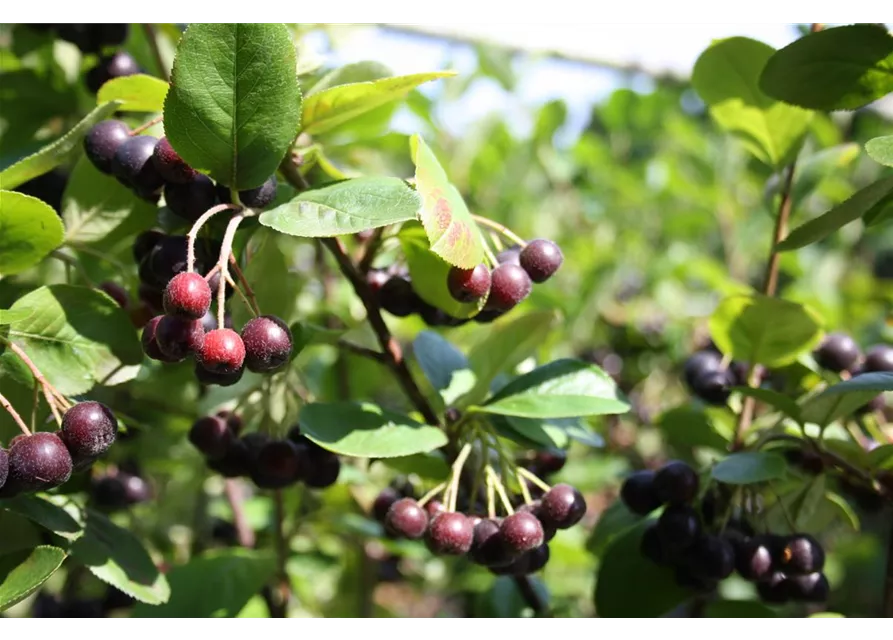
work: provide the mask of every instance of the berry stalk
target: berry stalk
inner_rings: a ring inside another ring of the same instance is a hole
[[[472,217],[476,223],[490,228],[496,231],[522,248],[523,248],[528,244],[522,238],[503,225],[483,216],[472,214]]]
[[[221,276],[219,282],[217,296],[217,324],[219,330],[225,328],[225,296],[226,288],[229,278],[228,266],[232,251],[232,246],[234,237],[239,225],[246,216],[241,213],[237,213],[230,220],[226,228],[223,240],[218,263]]]
[[[195,242],[198,234],[202,226],[212,217],[218,213],[227,210],[240,210],[241,206],[230,204],[220,204],[212,207],[199,217],[187,234],[187,272],[193,272],[195,264]]]
[[[10,415],[22,431],[25,436],[30,436],[31,432],[21,417],[6,397],[0,394],[0,404]]]
[[[136,136],[155,125],[163,121],[163,115],[160,115],[147,122],[142,125],[131,130],[129,134],[131,137]]]

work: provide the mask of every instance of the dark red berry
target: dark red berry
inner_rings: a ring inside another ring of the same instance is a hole
[[[269,442],[259,449],[251,469],[251,478],[259,488],[274,489],[283,488],[295,483],[300,480],[305,470],[305,462],[296,446],[290,440],[275,440]]]
[[[491,281],[490,271],[485,264],[479,264],[471,269],[463,269],[454,266],[450,269],[447,279],[448,290],[453,298],[460,302],[469,303],[479,300],[487,295],[490,289]]]
[[[8,452],[0,446],[0,489],[4,486],[8,475],[9,465],[9,461]]]
[[[201,384],[225,387],[235,385],[242,379],[245,369],[244,365],[236,371],[232,373],[219,373],[207,370],[197,361],[193,372],[197,379]]]
[[[84,147],[87,158],[100,171],[107,174],[112,174],[112,163],[116,152],[119,146],[130,138],[130,131],[126,124],[118,120],[105,120],[93,126],[84,139]]]
[[[567,460],[567,455],[565,451],[558,449],[550,449],[536,452],[533,464],[536,473],[545,476],[557,473],[563,468]]]
[[[81,459],[98,457],[106,452],[116,440],[118,429],[117,419],[109,408],[101,403],[93,401],[87,401],[76,404],[63,414],[61,431],[63,440],[73,458]]]
[[[535,239],[520,251],[520,265],[527,273],[532,281],[536,283],[542,283],[549,279],[560,267],[563,261],[563,255],[559,248],[554,242],[544,239]]]
[[[787,576],[788,590],[788,594],[791,599],[796,601],[820,604],[827,601],[830,591],[830,587],[826,576],[820,572],[815,572],[810,574],[799,576]]]
[[[545,526],[560,529],[567,529],[578,523],[586,513],[586,503],[579,491],[573,486],[566,484],[559,484],[552,487],[541,499],[541,505],[538,514]]]
[[[701,531],[700,524],[696,512],[691,507],[678,505],[670,505],[664,510],[658,521],[658,528],[663,546],[668,552],[675,553],[685,551],[695,543]]]
[[[240,335],[244,344],[245,354],[245,365],[251,372],[262,373],[274,371],[287,363],[291,354],[293,345],[291,332],[289,328],[280,318],[270,315],[253,318],[243,328]]]
[[[182,218],[194,222],[209,209],[217,203],[217,195],[215,187],[210,178],[202,174],[197,174],[193,179],[184,184],[168,183],[164,189],[165,203],[172,212]]]
[[[521,247],[518,245],[514,245],[502,251],[496,255],[497,263],[500,264],[508,263],[520,266],[520,259]]]
[[[164,315],[157,325],[155,332],[155,341],[162,353],[171,361],[182,361],[189,355],[201,353],[206,336],[201,321],[187,319],[169,315]]]
[[[875,345],[867,350],[862,368],[864,372],[893,372],[893,347],[886,345]]]
[[[778,568],[788,575],[805,575],[819,572],[824,568],[825,556],[823,548],[815,538],[807,534],[793,534],[787,538],[778,556]]]
[[[212,296],[211,290],[205,278],[194,272],[186,272],[175,275],[165,288],[163,296],[163,306],[166,314],[194,320],[202,319],[210,308]]]
[[[500,566],[505,566],[512,563],[516,559],[516,555],[509,552],[500,533],[500,522],[495,519],[482,519],[474,526],[472,546],[469,553],[473,561],[478,564],[489,567]]]
[[[511,553],[520,554],[539,547],[544,541],[544,534],[542,525],[535,515],[529,512],[519,511],[503,519],[500,528],[500,535],[505,545]]]
[[[739,574],[744,578],[751,581],[760,581],[769,577],[773,569],[773,553],[775,544],[773,540],[766,536],[758,536],[748,540],[741,544],[736,554],[736,568]]]
[[[151,318],[143,328],[141,340],[144,353],[151,359],[166,362],[174,362],[175,360],[165,355],[158,346],[156,339],[157,326],[164,316],[160,315]]]
[[[421,300],[414,290],[409,279],[401,276],[392,276],[381,288],[379,292],[379,300],[381,308],[394,316],[405,317],[417,311],[421,305]]]
[[[305,486],[315,489],[323,489],[335,484],[340,474],[341,466],[341,462],[337,455],[329,453],[329,455],[321,456],[317,456],[310,459],[304,479]]]
[[[72,471],[72,461],[70,453],[61,439],[55,433],[39,432],[16,441],[8,451],[8,462],[9,470],[6,484],[13,486],[23,493],[49,489],[64,484],[70,478]]]
[[[849,370],[856,365],[861,355],[859,348],[854,339],[845,333],[831,333],[826,336],[821,344],[815,351],[813,355],[818,365],[823,368],[835,372],[841,372],[845,370]]]
[[[471,519],[461,513],[453,512],[443,512],[433,517],[428,528],[426,539],[427,545],[433,553],[451,555],[463,555],[470,550],[473,540],[474,525]]]
[[[508,311],[525,299],[529,295],[531,288],[531,280],[527,273],[521,266],[509,263],[505,263],[496,267],[492,272],[490,294],[487,300],[486,307],[490,309],[501,311]]]
[[[372,507],[372,514],[375,519],[383,524],[390,508],[400,497],[399,493],[394,489],[390,487],[385,487],[378,495],[374,501]]]
[[[143,135],[130,137],[117,147],[111,165],[112,173],[127,185],[135,189],[140,189],[150,193],[162,188],[163,180],[151,161],[152,152],[157,141],[153,136]]]
[[[228,410],[221,410],[217,412],[216,416],[224,420],[234,435],[239,435],[242,431],[244,427],[244,420],[237,414]]]
[[[411,539],[419,539],[424,535],[428,527],[428,516],[413,498],[402,498],[392,504],[385,517],[385,527],[392,535],[405,537]]]
[[[239,199],[244,206],[254,209],[262,209],[271,203],[275,198],[277,191],[277,180],[275,176],[270,176],[263,184],[256,188],[239,191]]]
[[[241,439],[232,440],[223,457],[217,460],[207,460],[208,467],[223,476],[231,478],[249,475],[251,466],[251,456],[248,445]]]
[[[791,598],[791,584],[785,574],[781,572],[774,572],[764,579],[757,583],[757,590],[760,597],[764,602],[772,604],[786,604]]]
[[[128,293],[121,285],[107,280],[99,285],[99,289],[101,290],[111,297],[121,308],[126,309],[128,308],[130,302]]]
[[[172,147],[170,143],[166,137],[162,137],[156,145],[153,154],[152,160],[155,165],[157,170],[166,182],[180,184],[187,183],[194,179],[199,173],[187,164]]]
[[[687,464],[681,461],[674,460],[665,464],[654,476],[654,491],[661,503],[689,503],[697,496],[699,485],[699,479],[697,473]]]
[[[211,373],[233,374],[239,371],[245,362],[245,346],[239,334],[232,330],[223,328],[214,330],[205,334],[204,343],[198,354],[198,360],[203,368]]]
[[[446,506],[439,500],[433,499],[425,504],[424,508],[426,512],[429,516],[429,518],[434,516],[437,514],[446,511]]]
[[[192,426],[188,435],[189,441],[206,457],[210,459],[219,459],[224,457],[232,442],[235,438],[235,434],[231,430],[224,419],[216,416],[207,416],[197,420]]]

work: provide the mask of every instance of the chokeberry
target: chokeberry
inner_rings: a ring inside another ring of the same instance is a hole
[[[231,430],[233,434],[238,436],[242,431],[244,427],[244,422],[241,416],[233,411],[225,410],[221,410],[217,412],[216,417],[220,418],[225,421],[229,429]]]
[[[198,359],[202,367],[209,372],[223,374],[234,374],[242,368],[245,362],[245,346],[239,334],[232,329],[216,329],[205,334],[204,343],[198,354]]]
[[[132,505],[148,501],[152,498],[152,486],[143,478],[134,474],[119,472],[119,476],[122,480],[124,486],[127,502]]]
[[[515,555],[509,553],[500,533],[500,523],[494,519],[481,519],[474,527],[472,545],[470,551],[470,556],[475,563],[485,566],[507,565],[514,561]]]
[[[193,179],[185,183],[169,183],[165,185],[164,192],[165,202],[172,212],[180,217],[193,222],[197,220],[209,209],[217,203],[217,196],[215,187],[210,178],[202,174],[197,174]]]
[[[86,75],[86,84],[91,93],[97,93],[103,84],[110,80],[117,78],[140,73],[141,69],[134,58],[124,51],[119,51],[112,55],[100,58],[96,65],[89,70]]]
[[[396,317],[406,317],[417,311],[421,305],[421,300],[413,288],[409,279],[401,276],[393,276],[379,289],[379,300],[381,308]]]
[[[826,602],[829,596],[830,588],[827,578],[822,572],[815,572],[805,575],[787,576],[788,590],[789,597],[793,600],[803,602],[814,603],[818,604]]]
[[[274,371],[287,363],[292,351],[293,342],[290,328],[279,318],[272,315],[267,315],[254,318],[244,325],[240,335],[244,344],[245,354],[245,364],[249,371],[261,373]]]
[[[446,506],[441,501],[436,499],[433,499],[425,504],[424,508],[429,517],[432,517],[437,514],[446,510]]]
[[[8,475],[9,465],[9,461],[8,452],[0,446],[0,488],[2,488],[6,481]]]
[[[532,286],[530,278],[525,270],[519,265],[504,263],[496,267],[491,274],[491,281],[490,294],[487,300],[486,307],[502,311],[508,311],[525,299],[529,294]]]
[[[63,414],[61,431],[63,440],[73,459],[94,458],[103,454],[109,449],[116,439],[118,431],[118,425],[117,420],[111,410],[103,404],[95,401],[87,401],[76,404]]]
[[[426,539],[427,546],[433,553],[451,555],[463,555],[470,550],[473,540],[474,525],[471,519],[462,513],[454,512],[442,512],[432,518],[428,528]]]
[[[554,242],[544,239],[535,239],[520,251],[520,266],[525,270],[532,281],[536,283],[542,283],[549,279],[560,267],[563,261],[562,252]]]
[[[640,516],[646,516],[663,504],[654,489],[654,471],[646,469],[641,471],[636,471],[627,478],[620,489],[620,498],[629,510]]]
[[[854,339],[845,333],[830,333],[824,339],[813,355],[818,365],[827,370],[835,372],[840,372],[851,369],[858,361],[861,355],[859,348]]]
[[[148,192],[156,191],[162,187],[163,181],[151,160],[152,155],[157,139],[152,136],[144,135],[129,137],[117,147],[111,163],[112,173],[130,187]]]
[[[62,198],[68,182],[69,176],[68,172],[60,168],[59,167],[25,182],[14,189],[14,191],[40,199],[51,207],[61,216]]]
[[[705,535],[694,544],[687,554],[688,564],[693,574],[703,579],[719,581],[729,577],[735,569],[735,562],[736,558],[734,548],[730,542],[722,537],[714,535]]]
[[[388,510],[384,522],[386,528],[392,535],[405,537],[411,539],[420,539],[429,527],[428,516],[413,498],[401,498],[393,503]]]
[[[329,455],[317,456],[310,458],[304,480],[305,486],[316,489],[323,489],[333,485],[337,480],[340,474],[341,466],[341,462],[337,455],[329,453]]]
[[[283,488],[292,484],[301,479],[305,470],[306,462],[294,444],[288,440],[273,440],[264,445],[258,452],[251,469],[251,478],[259,488],[274,489]]]
[[[730,388],[734,383],[731,375],[728,370],[722,370],[718,371],[709,371],[701,374],[695,377],[692,382],[691,389],[694,394],[704,402],[711,405],[720,406],[725,405],[731,393]]]
[[[378,495],[375,499],[372,506],[372,515],[377,521],[383,524],[390,508],[401,496],[396,490],[391,487],[385,487]]]
[[[105,120],[93,126],[84,139],[85,154],[92,164],[100,171],[107,174],[111,174],[113,161],[118,148],[125,142],[130,139],[130,131],[126,124],[118,120]]]
[[[825,553],[819,542],[811,535],[799,533],[789,536],[784,542],[779,554],[779,569],[783,570],[787,575],[806,575],[821,571],[824,567]]]
[[[527,575],[538,572],[545,567],[549,560],[550,556],[550,549],[548,544],[544,543],[539,546],[527,552],[521,556],[518,561],[520,573],[515,575]]]
[[[696,511],[689,506],[675,505],[668,505],[658,520],[658,529],[663,547],[672,553],[685,551],[695,543],[701,531]]]
[[[544,535],[543,526],[533,513],[523,511],[519,511],[506,517],[502,522],[499,529],[502,541],[511,553],[520,554],[540,546],[544,541]]]
[[[208,467],[225,477],[231,478],[249,475],[251,466],[249,449],[245,442],[241,439],[235,439],[230,442],[226,452],[222,458],[215,460],[207,460]]]
[[[181,361],[190,355],[202,353],[206,334],[200,320],[192,320],[169,315],[164,315],[155,328],[155,341],[161,352],[171,361]],[[206,335],[211,335],[214,332],[210,332]]]
[[[174,360],[165,355],[159,348],[156,340],[157,326],[164,316],[159,315],[150,319],[143,328],[141,339],[143,351],[150,359],[166,362],[173,362]]]
[[[452,297],[460,302],[469,303],[479,300],[487,295],[490,289],[491,281],[490,271],[485,264],[479,264],[471,269],[463,269],[453,266],[448,273],[447,282],[448,289]]]
[[[57,435],[47,432],[39,432],[22,438],[11,445],[9,451],[7,486],[11,484],[20,492],[30,492],[52,488],[67,482],[72,472],[72,458],[64,443]]]
[[[520,266],[520,259],[521,247],[518,245],[514,245],[500,252],[495,256],[498,264],[510,263]]]
[[[660,566],[665,566],[670,564],[670,559],[661,541],[659,531],[656,523],[653,523],[644,530],[640,543],[640,551],[645,558]]]
[[[544,526],[559,529],[567,529],[578,523],[586,513],[586,503],[579,491],[573,486],[566,484],[556,484],[542,498],[538,514]]]
[[[193,423],[188,435],[189,440],[207,459],[216,459],[223,458],[230,446],[231,442],[235,439],[235,435],[229,427],[224,419],[217,416],[205,416]]]
[[[163,306],[166,314],[194,320],[202,319],[210,308],[212,293],[207,281],[200,274],[193,272],[182,272],[172,278],[165,288],[163,296]]]
[[[672,460],[664,465],[654,476],[654,486],[655,494],[662,503],[689,503],[697,496],[699,485],[699,477],[692,467],[682,461]]]
[[[784,572],[776,571],[757,583],[757,590],[760,597],[764,602],[772,604],[786,604],[791,598],[791,584]]]
[[[242,379],[245,370],[244,363],[237,371],[230,373],[220,373],[207,370],[200,362],[196,362],[194,373],[196,378],[201,384],[208,385],[214,385],[224,387],[235,385]]]
[[[736,554],[736,571],[744,578],[751,581],[760,581],[769,577],[773,570],[773,562],[774,548],[777,544],[775,540],[768,536],[758,536],[748,540],[741,544]]]
[[[689,356],[684,365],[683,375],[687,385],[691,388],[695,385],[695,379],[705,374],[718,372],[722,370],[722,357],[718,352],[711,349],[705,349],[696,352]]]
[[[188,183],[198,176],[198,172],[187,164],[172,147],[169,141],[165,136],[159,139],[154,150],[152,160],[155,165],[157,170],[166,182],[170,183],[181,184]]]
[[[97,287],[111,297],[121,308],[126,309],[128,308],[130,302],[128,293],[122,286],[114,282],[106,281],[102,283]]]
[[[275,198],[277,190],[277,181],[275,176],[272,176],[261,185],[255,188],[239,191],[239,199],[244,206],[254,209],[262,209],[271,203]]]
[[[864,372],[893,372],[893,347],[886,345],[875,345],[867,350],[864,358],[863,369]]]
[[[547,450],[541,450],[536,452],[532,467],[536,474],[546,476],[559,472],[564,466],[567,460],[567,455],[565,451],[560,449],[551,449]]]
[[[122,509],[128,506],[127,494],[125,486],[121,479],[118,475],[107,475],[95,479],[91,484],[90,489],[90,497],[92,502],[101,509],[108,511],[113,511]]]
[[[186,271],[187,265],[188,237],[184,236],[163,236],[151,251],[147,259],[149,271],[146,275],[151,275],[151,282],[148,277],[144,278],[141,269],[141,279],[146,282],[162,288],[177,274]],[[198,251],[196,247],[196,270],[202,272],[198,265]]]

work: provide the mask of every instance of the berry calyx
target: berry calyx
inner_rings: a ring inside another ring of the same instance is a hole
[[[118,433],[118,425],[117,420],[111,410],[103,404],[95,401],[86,401],[75,405],[65,412],[62,418],[62,439],[73,459],[95,458],[105,453],[115,441]]]
[[[84,139],[84,148],[86,156],[95,167],[103,173],[112,174],[112,164],[116,153],[119,147],[130,138],[130,131],[126,124],[118,120],[105,120],[93,126]]]
[[[165,288],[163,296],[163,306],[166,314],[194,320],[201,319],[209,311],[212,297],[212,292],[205,278],[194,272],[185,272],[178,274],[172,278]]]
[[[210,459],[219,459],[224,457],[229,449],[232,442],[236,437],[225,420],[217,416],[206,416],[193,423],[188,435],[188,440],[205,456]]]
[[[277,180],[275,176],[271,176],[263,184],[256,188],[239,191],[239,199],[244,206],[254,209],[262,209],[271,203],[275,198],[277,190]]]
[[[860,350],[854,339],[847,334],[839,333],[830,333],[824,339],[818,348],[814,351],[813,355],[818,365],[824,369],[838,373],[850,369],[856,365],[861,355]]]
[[[204,343],[198,354],[198,360],[203,369],[211,373],[224,374],[235,374],[241,369],[245,361],[245,346],[239,334],[232,330],[224,328],[211,331],[205,334]]]
[[[172,147],[170,143],[166,137],[161,137],[157,143],[153,153],[152,160],[158,172],[166,182],[172,183],[183,184],[187,183],[194,179],[199,173],[187,164]]]
[[[473,542],[474,524],[470,518],[461,513],[453,512],[442,512],[432,518],[428,528],[426,539],[427,545],[433,553],[451,555],[463,555],[469,551]]]
[[[264,373],[274,371],[287,363],[292,351],[292,336],[289,327],[278,317],[270,315],[253,318],[243,328],[240,335],[243,342],[245,351],[245,364],[249,371],[257,373]]]
[[[531,512],[519,511],[503,519],[499,528],[500,536],[510,553],[519,554],[529,551],[538,547],[544,542],[544,533],[542,524]]]
[[[184,360],[188,355],[200,353],[203,347],[205,336],[204,328],[199,320],[192,320],[164,314],[155,329],[155,342],[162,353],[169,361],[176,362]]]
[[[664,503],[689,503],[697,496],[699,484],[698,474],[687,464],[681,461],[674,460],[665,464],[654,476],[654,488],[656,496]]]
[[[405,537],[411,539],[420,539],[425,533],[429,526],[428,516],[413,498],[401,498],[393,503],[388,510],[384,520],[386,530],[393,535]]]
[[[487,300],[486,307],[493,310],[508,311],[525,299],[530,293],[532,285],[531,280],[526,271],[519,265],[504,263],[496,267],[491,274],[491,281],[490,294]]]
[[[64,484],[70,478],[73,468],[71,455],[63,442],[57,435],[47,432],[39,432],[22,438],[11,445],[8,454],[9,471],[6,483],[8,489],[10,484],[20,492],[25,493],[48,489]]]
[[[479,264],[471,269],[462,269],[454,266],[450,269],[447,279],[447,285],[451,296],[459,302],[470,303],[479,300],[487,295],[491,285],[491,273],[485,264]]]
[[[542,283],[549,279],[560,267],[563,261],[563,255],[560,249],[554,242],[544,239],[535,239],[527,244],[520,252],[519,258],[520,266],[525,270],[532,281],[536,283]]]
[[[559,484],[554,486],[542,497],[538,515],[544,527],[560,529],[567,529],[578,523],[586,513],[586,503],[579,491],[573,486],[566,484]]]

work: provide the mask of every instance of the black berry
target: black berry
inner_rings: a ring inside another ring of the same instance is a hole
[[[224,456],[217,460],[207,460],[208,467],[223,476],[230,478],[243,476],[247,476],[250,472],[250,457],[249,448],[243,440],[240,439],[231,441]]]
[[[142,71],[134,58],[125,52],[120,51],[112,55],[101,58],[96,65],[89,70],[86,75],[86,84],[91,93],[97,93],[103,84],[110,80],[120,77],[137,74]]]
[[[827,578],[823,573],[815,572],[810,574],[799,576],[787,576],[788,594],[791,599],[796,601],[820,604],[826,602],[829,596],[830,588]]]
[[[685,551],[694,544],[700,533],[701,529],[696,512],[691,507],[678,505],[670,505],[664,510],[658,521],[658,529],[662,543],[665,549],[672,553]]]
[[[200,320],[209,311],[212,297],[212,292],[205,278],[194,272],[182,272],[172,278],[165,288],[163,296],[163,306],[166,314],[181,317],[187,319]]]
[[[779,555],[779,568],[789,575],[804,575],[819,572],[823,569],[825,560],[825,552],[817,540],[808,534],[793,534],[786,539]]]
[[[819,366],[830,371],[839,372],[850,369],[857,364],[861,354],[858,346],[853,338],[843,333],[831,333],[826,336],[821,344],[815,351],[813,355]]]
[[[527,273],[532,281],[536,283],[541,283],[549,279],[560,267],[563,261],[563,255],[559,248],[554,242],[544,239],[535,239],[520,251],[520,265]]]
[[[126,124],[118,120],[105,120],[93,126],[84,139],[84,148],[87,157],[98,170],[107,174],[112,174],[112,164],[116,153],[119,147],[130,138],[130,131]]]
[[[271,203],[275,198],[277,190],[277,181],[275,176],[272,176],[258,187],[251,189],[239,191],[239,200],[247,207],[254,209],[262,209]]]
[[[734,570],[736,557],[732,544],[724,538],[714,535],[705,535],[696,542],[688,553],[688,565],[694,575],[703,579],[718,581],[729,577]]]
[[[236,371],[227,373],[221,373],[205,369],[200,362],[196,362],[194,371],[196,378],[201,384],[208,385],[214,385],[224,387],[235,385],[242,379],[245,369],[244,365]]]
[[[304,479],[305,486],[315,489],[321,489],[326,488],[335,484],[340,474],[341,466],[341,462],[337,455],[327,451],[328,455],[318,455],[310,459]]]
[[[385,487],[379,494],[374,501],[372,507],[372,515],[377,521],[383,524],[390,508],[401,496],[396,490],[391,487]]]
[[[172,212],[182,218],[194,222],[209,209],[217,203],[217,196],[215,187],[210,178],[202,174],[197,174],[193,179],[186,183],[168,183],[164,189],[165,202]]]
[[[492,309],[503,311],[508,311],[525,299],[529,294],[532,286],[530,278],[527,273],[521,266],[509,263],[504,263],[496,267],[492,272],[490,294],[487,300],[486,307]]]
[[[210,459],[219,459],[225,456],[235,436],[224,419],[217,416],[206,416],[193,423],[188,435],[189,441],[205,456]]]
[[[759,536],[750,539],[741,544],[736,554],[736,569],[743,578],[753,581],[761,581],[767,579],[773,571],[773,552],[777,542],[769,536]]]
[[[388,510],[385,517],[385,527],[392,535],[405,537],[411,539],[419,539],[424,535],[428,527],[428,516],[413,498],[401,498],[393,503]]]
[[[764,602],[772,604],[786,604],[791,598],[791,584],[785,574],[781,572],[774,572],[763,580],[757,583],[757,590],[760,597]]]
[[[730,389],[735,383],[729,371],[713,371],[704,373],[695,377],[692,382],[691,389],[693,393],[705,403],[716,406],[720,406],[725,405],[731,393]]]
[[[451,296],[459,302],[468,303],[476,301],[486,296],[490,289],[491,277],[489,269],[483,264],[479,264],[471,269],[463,269],[453,266],[448,273],[447,284]]]
[[[866,351],[863,367],[863,372],[893,372],[893,347],[886,345],[874,345]]]
[[[665,464],[654,476],[654,486],[655,494],[662,503],[689,503],[697,496],[699,485],[699,477],[692,467],[682,461],[674,460]]]
[[[722,370],[722,357],[717,351],[706,349],[693,353],[686,361],[684,365],[684,378],[690,389],[695,385],[695,379],[705,374],[718,372]]]
[[[162,187],[163,181],[151,160],[152,155],[157,139],[146,134],[130,137],[118,146],[111,163],[112,173],[128,186],[147,192],[154,192]]]
[[[473,561],[484,566],[504,566],[514,561],[515,556],[508,551],[500,533],[500,522],[494,519],[481,519],[474,527],[472,546],[469,553]]]
[[[421,305],[421,300],[413,289],[409,279],[401,276],[392,276],[381,288],[379,292],[379,299],[382,309],[397,317],[406,317],[417,311]]]
[[[245,365],[252,372],[261,373],[274,371],[287,363],[291,354],[293,345],[291,332],[289,328],[280,318],[270,315],[253,318],[243,328],[240,335],[245,347]]]
[[[114,282],[109,281],[105,281],[97,287],[111,297],[121,308],[126,309],[129,307],[130,302],[128,293],[122,286]]]
[[[175,362],[184,360],[187,356],[201,353],[206,335],[210,335],[214,332],[206,334],[200,320],[192,320],[169,315],[164,315],[158,323],[155,329],[155,341],[162,354],[170,361]]]
[[[542,498],[538,514],[544,526],[549,528],[564,529],[570,528],[581,520],[586,512],[586,503],[579,491],[574,487],[567,484],[559,484],[552,487]]]
[[[658,529],[657,524],[653,523],[644,530],[640,543],[640,551],[644,557],[656,564],[662,566],[669,565],[671,560],[663,546]]]
[[[63,441],[56,434],[45,432],[38,432],[15,441],[10,447],[8,454],[9,471],[6,485],[12,484],[20,492],[30,492],[52,488],[67,482],[72,472],[72,458]]]
[[[158,346],[156,339],[157,326],[163,318],[163,315],[159,315],[150,319],[143,328],[141,339],[143,351],[150,359],[166,362],[173,362],[175,361],[164,354]]]
[[[106,511],[113,511],[122,509],[128,506],[126,487],[118,475],[112,475],[99,477],[93,481],[90,488],[90,497],[93,503],[98,507]]]
[[[251,469],[251,478],[259,488],[273,489],[282,488],[295,483],[301,478],[305,468],[305,462],[296,446],[290,440],[274,440],[264,445],[258,452]]]
[[[101,403],[93,401],[87,401],[76,404],[63,415],[61,431],[63,440],[73,458],[94,458],[103,454],[109,449],[116,439],[118,431],[118,426],[116,418],[109,408]]]
[[[152,160],[157,170],[166,182],[171,183],[180,184],[189,183],[199,175],[197,171],[188,165],[175,151],[166,137],[159,138],[154,150]]]
[[[453,512],[442,512],[433,517],[429,525],[426,540],[428,547],[433,553],[451,555],[463,555],[469,551],[473,542],[474,524],[470,518],[461,513]]]

